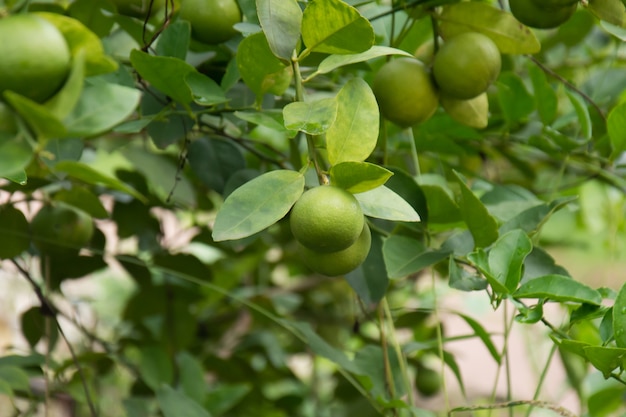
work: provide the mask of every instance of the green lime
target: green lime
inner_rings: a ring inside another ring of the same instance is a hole
[[[477,32],[464,32],[449,39],[443,44],[435,56],[433,67],[433,74],[438,86],[442,93],[450,97],[464,100],[473,98],[485,92],[498,76],[501,68],[501,58],[499,50],[493,41],[487,36]]]
[[[31,14],[17,14],[0,19],[0,51],[0,95],[7,89],[41,103],[51,97],[63,84],[69,72],[71,59],[70,50],[63,35],[53,24],[42,18]]]
[[[542,29],[548,29],[555,28],[566,22],[573,14],[576,11],[577,3],[560,7],[554,7],[546,8],[540,7],[534,2],[530,0],[509,0],[509,4],[511,12],[516,19],[527,26]]]
[[[232,27],[237,23],[241,22],[242,15],[236,0],[182,0],[180,10],[180,18],[189,21],[192,29],[192,35],[199,41],[209,44],[217,44],[222,43],[232,38],[239,33]]]
[[[438,93],[433,83],[429,72],[421,61],[411,58],[400,58],[385,63],[379,70],[374,79],[372,88],[377,100],[381,113],[385,118],[402,127],[408,127],[426,120],[432,116],[438,107]]]
[[[489,106],[488,96],[486,92],[471,99],[463,100],[442,96],[440,100],[442,107],[452,119],[453,119],[464,125],[479,129],[485,128],[488,124]]]
[[[309,249],[319,252],[333,252],[347,248],[354,243],[362,232],[364,221],[364,217],[359,203],[352,194],[336,186],[325,185],[313,188],[303,193],[291,210],[290,221],[291,230],[297,241]]]
[[[299,253],[304,263],[312,270],[318,273],[329,276],[335,276],[344,275],[354,270],[365,261],[369,252],[371,245],[371,234],[367,223],[364,223],[362,230],[357,240],[352,245],[345,249],[334,252],[327,253],[323,253],[312,250],[305,247],[300,244],[298,246]]]

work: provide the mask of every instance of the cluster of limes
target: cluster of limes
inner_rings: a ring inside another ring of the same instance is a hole
[[[291,210],[290,219],[291,230],[298,244],[298,251],[304,263],[314,271],[329,276],[343,275],[355,269],[364,262],[369,252],[371,244],[371,236],[370,231],[359,203],[353,195],[347,191],[338,187],[330,185],[324,185],[310,189],[303,193]]]
[[[555,28],[566,22],[573,14],[576,11],[578,0],[509,0],[509,7],[514,17],[522,23],[528,26],[541,29],[546,29]]]
[[[486,91],[499,75],[501,67],[501,58],[499,50],[495,43],[487,36],[477,32],[465,32],[447,39],[435,54],[431,72],[422,61],[415,58],[402,58],[389,61],[380,68],[373,81],[373,90],[378,102],[382,116],[402,127],[408,127],[424,121],[432,116],[440,105],[455,119],[471,126],[481,128],[486,126],[486,120],[474,120],[467,117],[468,109],[477,108],[483,109],[485,113],[488,105]]]

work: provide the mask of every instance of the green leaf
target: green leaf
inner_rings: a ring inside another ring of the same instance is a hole
[[[626,348],[626,284],[623,284],[618,293],[613,306],[613,318],[612,322],[613,330],[613,335],[617,346],[619,347]]]
[[[266,127],[273,130],[287,134],[290,137],[294,137],[298,132],[286,129],[282,111],[272,111],[265,110],[260,112],[238,111],[234,112],[234,115],[240,119],[257,125]]]
[[[368,49],[367,51],[355,54],[335,54],[327,57],[319,64],[318,68],[313,75],[309,77],[309,79],[316,75],[329,73],[340,67],[353,64],[388,55],[402,55],[410,57],[413,56],[405,51],[398,49],[385,46],[375,45]]]
[[[498,47],[501,53],[508,54],[534,54],[540,51],[541,45],[539,41],[528,27],[522,25],[510,14],[487,3],[477,2],[460,2],[452,4],[445,5],[441,13],[435,16],[440,22],[439,29],[444,39],[465,32],[479,32],[491,38]]]
[[[470,231],[474,239],[475,247],[486,247],[493,243],[498,237],[498,226],[496,221],[484,205],[465,183],[458,173],[454,172],[457,181],[460,186],[461,193],[459,205],[462,216]],[[433,213],[432,212],[429,206],[429,213]]]
[[[207,76],[198,72],[194,71],[188,73],[185,78],[185,81],[192,93],[194,102],[199,105],[206,106],[213,106],[219,104],[225,103],[229,101],[221,87],[217,83]]]
[[[11,91],[5,91],[4,96],[8,102],[16,111],[28,124],[36,134],[39,140],[65,137],[67,134],[66,128],[58,118],[46,107],[18,94]]]
[[[379,126],[379,110],[377,102],[371,89],[367,83],[359,78],[353,78],[340,90],[337,96],[337,116],[335,121],[326,133],[328,159],[332,165],[347,161],[364,161],[373,151],[377,142]]]
[[[45,107],[50,111],[50,113],[59,119],[62,119],[70,114],[78,102],[82,93],[85,75],[84,53],[81,49],[80,53],[73,57],[71,70],[62,88],[49,100],[45,103]]]
[[[225,415],[227,411],[242,401],[242,400],[251,390],[250,384],[241,383],[237,384],[221,385],[211,390],[208,394],[205,402],[209,411],[213,414],[218,416]]]
[[[428,209],[425,195],[422,189],[417,183],[414,177],[402,169],[392,166],[383,167],[388,170],[393,174],[384,184],[401,197],[415,209],[420,216],[421,221],[426,222],[428,221]]]
[[[372,190],[384,184],[394,173],[380,166],[371,163],[363,162],[343,162],[336,165],[332,166],[329,172],[331,184],[335,185],[348,191],[354,194]]]
[[[316,101],[298,102],[289,103],[283,108],[283,112],[285,127],[290,130],[298,130],[313,135],[320,135],[326,132],[335,121],[337,114],[337,100],[334,98],[325,98]]]
[[[112,189],[126,193],[134,197],[143,202],[145,202],[146,198],[132,188],[115,178],[102,173],[83,163],[74,161],[61,161],[54,166],[54,171],[65,173],[88,184],[97,185],[104,185]]]
[[[501,363],[502,358],[499,353],[498,350],[492,342],[490,333],[486,331],[482,325],[477,321],[471,317],[461,313],[457,315],[462,318],[470,327],[474,332],[475,335],[479,337],[497,364]]]
[[[374,31],[368,20],[361,16],[357,9],[339,0],[311,0],[307,5],[304,11],[302,23],[302,37],[305,45],[309,51],[333,54],[350,54],[363,52],[369,49],[374,43]]]
[[[602,298],[598,291],[593,289],[586,285],[574,280],[570,277],[553,274],[540,277],[531,280],[521,285],[513,295],[516,298],[545,298],[559,302],[568,302],[585,303],[595,305],[600,305]]]
[[[256,0],[256,6],[258,18],[271,50],[275,56],[289,63],[295,50],[299,40],[303,14],[301,9],[296,0]]]
[[[545,72],[540,69],[537,65],[529,64],[528,67],[528,71],[529,77],[532,83],[534,94],[535,105],[542,123],[548,125],[552,123],[556,117],[558,108],[557,94],[548,81]]]
[[[371,190],[354,195],[358,200],[365,215],[372,217],[394,221],[415,222],[421,221],[416,211],[403,199],[384,185]]]
[[[167,56],[180,59],[185,60],[189,47],[191,32],[191,27],[190,23],[184,20],[177,20],[165,27],[164,31],[159,35],[156,47],[156,53],[160,56]]]
[[[447,258],[450,253],[446,250],[431,250],[426,248],[422,242],[402,235],[392,235],[383,243],[383,254],[389,277],[393,279],[402,278],[418,272]]]
[[[1,178],[13,175],[25,169],[28,165],[33,157],[33,150],[22,134],[19,134],[7,140],[3,140],[0,135],[0,178]]]
[[[65,120],[65,124],[70,135],[82,137],[87,136],[95,136],[108,131],[125,120],[137,109],[142,93],[136,89],[115,84],[98,82],[93,84],[86,84],[82,94],[74,110]]]
[[[164,347],[159,345],[152,345],[148,344],[141,347],[139,364],[138,369],[141,376],[146,385],[155,391],[160,388],[164,384],[170,384],[174,377],[174,369],[170,358]]]
[[[611,157],[615,158],[622,154],[626,149],[626,102],[623,102],[612,109],[609,114],[607,120],[607,129],[612,148]]]
[[[580,128],[579,134],[582,138],[587,139],[591,139],[592,135],[592,123],[588,108],[583,98],[579,94],[566,91],[566,93],[571,103],[574,108],[577,115]]]
[[[141,172],[148,181],[148,185],[153,192],[165,202],[169,197],[173,202],[186,206],[193,206],[196,202],[196,196],[194,188],[189,180],[180,170],[177,164],[164,155],[145,151],[145,149],[135,146],[129,146],[122,150],[121,154],[130,161],[137,171]]]
[[[479,274],[470,272],[458,265],[453,256],[451,256],[449,262],[448,268],[449,280],[449,287],[463,291],[478,291],[483,290],[488,286],[488,281],[482,278]]]
[[[193,99],[191,90],[185,81],[188,74],[196,71],[194,67],[181,59],[170,57],[153,56],[138,50],[133,50],[130,55],[130,60],[132,65],[141,77],[147,81],[155,88],[175,100],[184,105],[188,105]]]
[[[534,110],[535,102],[533,98],[529,93],[520,77],[511,72],[504,72],[500,74],[497,83],[497,93],[502,111],[508,123],[512,124],[520,121]]]
[[[245,168],[246,163],[241,150],[231,143],[217,138],[199,138],[191,143],[189,146],[188,158],[191,169],[206,186],[222,194],[226,184],[231,176],[236,172]]]
[[[76,185],[74,185],[69,189],[63,189],[54,195],[54,200],[63,202],[79,208],[89,214],[90,216],[101,219],[108,218],[109,214],[98,197],[87,188]]]
[[[490,269],[488,252],[482,248],[478,248],[467,255],[468,260],[480,271],[487,281],[492,288],[494,292],[499,295],[509,294],[509,289],[502,283],[493,276]]]
[[[285,78],[288,74],[290,79],[290,67],[286,66],[280,59],[275,56],[270,48],[265,36],[262,32],[248,36],[242,40],[238,47],[236,56],[237,64],[241,77],[247,86],[259,97],[266,93],[271,92],[274,94],[282,94],[289,84],[285,82]]]
[[[622,1],[618,0],[589,0],[588,2],[587,9],[595,16],[599,19],[623,28],[626,27],[626,8]]]
[[[600,370],[605,378],[609,378],[613,371],[624,366],[624,361],[626,357],[626,349],[613,347],[599,346],[587,346],[583,348],[586,357],[596,369]]]
[[[30,248],[30,231],[29,224],[23,213],[12,205],[5,204],[0,207],[0,235],[2,239],[0,250],[0,259],[5,259],[14,258]]]
[[[156,393],[156,397],[160,408],[163,413],[164,417],[211,417],[211,414],[207,411],[198,403],[183,393],[175,390],[168,385],[166,385],[159,388]]]
[[[53,349],[58,338],[58,328],[51,324],[48,336],[46,328],[46,316],[44,315],[40,306],[34,306],[21,314],[21,327],[23,336],[25,337],[31,347],[34,348],[41,339],[46,339],[49,347]]]
[[[175,359],[177,368],[179,373],[179,385],[183,392],[191,399],[199,403],[203,403],[207,395],[207,389],[204,372],[203,365],[197,358],[188,352],[182,351],[177,354]]]
[[[0,368],[0,380],[5,382],[15,391],[21,391],[29,393],[31,392],[30,383],[30,379],[28,373],[23,369],[17,366],[6,365],[2,365]]]
[[[463,220],[463,218],[459,206],[454,200],[447,187],[442,186],[435,184],[428,184],[423,182],[418,183],[425,197],[428,211],[428,220],[430,223],[441,224],[446,224],[459,222]]]
[[[345,278],[350,285],[365,305],[370,305],[379,302],[385,295],[389,282],[387,275],[382,249],[383,245],[383,237],[378,233],[372,231],[370,250],[366,259],[360,267],[346,275]]]
[[[280,320],[283,325],[299,334],[302,340],[306,341],[307,345],[314,353],[330,360],[341,367],[343,370],[354,373],[359,374],[360,372],[359,368],[346,356],[344,352],[333,347],[313,331],[310,324],[305,322],[293,322],[284,320]]]
[[[532,243],[529,237],[520,228],[509,232],[499,237],[493,245],[489,252],[488,262],[491,275],[505,287],[506,287],[509,293],[514,292],[520,282],[523,262],[532,249]]]
[[[117,62],[111,58],[105,55],[103,46],[98,36],[79,21],[73,18],[56,13],[38,12],[37,14],[54,24],[62,33],[68,44],[73,57],[77,56],[81,50],[85,55],[85,68],[86,76],[91,76],[113,72],[118,68]]]
[[[217,215],[212,234],[215,241],[232,240],[250,236],[272,225],[285,216],[304,190],[304,176],[300,173],[288,170],[277,170],[268,172],[248,182],[234,191],[224,202]]]

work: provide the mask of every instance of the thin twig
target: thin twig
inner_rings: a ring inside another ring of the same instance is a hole
[[[465,411],[493,410],[495,409],[509,408],[526,405],[551,410],[564,417],[577,417],[577,415],[570,411],[560,406],[545,401],[527,400],[519,400],[517,401],[510,401],[506,402],[483,405],[472,406],[456,407],[448,412],[448,417],[452,416],[453,413]]]
[[[606,117],[603,111],[593,99],[569,81],[551,69],[546,66],[541,62],[533,56],[527,54],[527,58],[536,65],[543,71],[547,74],[556,79],[564,85],[569,89],[578,94],[593,107],[604,121],[606,121]]]

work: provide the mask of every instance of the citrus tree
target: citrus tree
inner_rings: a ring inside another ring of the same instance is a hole
[[[601,286],[555,260],[554,246],[577,245],[616,257],[624,247],[626,112],[622,41],[626,40],[626,8],[621,0],[512,0],[508,1],[376,0],[3,0],[0,4],[0,251],[2,271],[28,283],[34,303],[16,313],[21,337],[0,359],[0,394],[14,415],[30,415],[57,402],[69,402],[80,416],[429,416],[498,409],[528,415],[539,409],[558,415],[608,416],[626,412],[626,286],[619,277]],[[580,402],[578,411],[568,410],[545,394],[546,372],[537,377],[534,398],[519,398],[511,388],[511,362],[525,359],[510,355],[509,335],[517,327],[537,327],[551,347],[544,366],[561,365]],[[507,376],[491,382],[494,394],[483,398],[468,397],[466,387],[486,377],[467,374],[450,349],[445,320],[459,317],[488,353],[488,357]],[[482,294],[482,304],[503,316],[502,334],[494,334],[467,312],[442,306],[447,294]],[[70,289],[84,282],[90,293],[77,296]],[[505,399],[495,394],[501,384],[509,385]],[[435,394],[444,401],[424,402]]]

